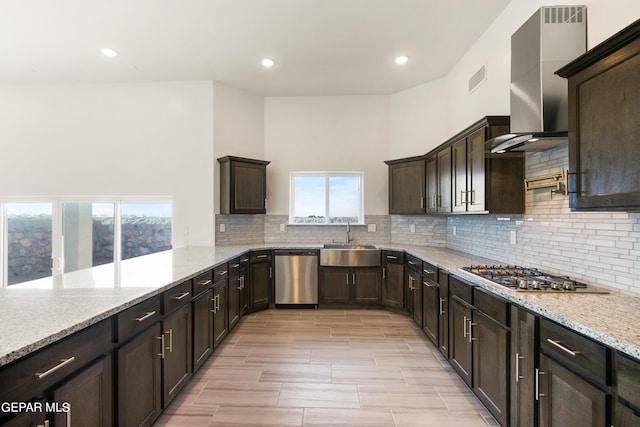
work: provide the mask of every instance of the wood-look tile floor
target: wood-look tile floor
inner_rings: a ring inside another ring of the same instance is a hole
[[[293,309],[272,309],[245,316],[157,421],[154,426],[204,427],[209,426],[337,426],[397,427],[424,426],[452,427],[497,426],[497,422],[477,399],[419,328],[406,316],[381,310]]]

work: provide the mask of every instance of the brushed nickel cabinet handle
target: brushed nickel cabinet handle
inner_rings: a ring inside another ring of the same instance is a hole
[[[156,338],[161,341],[161,352],[156,354],[159,356],[163,359],[165,358],[165,338],[164,334],[161,334],[161,336]]]
[[[356,277],[355,273],[352,273],[352,285],[355,285],[356,283]]]
[[[190,292],[185,292],[179,295],[174,296],[173,299],[177,300],[181,300],[185,298],[186,296],[190,295]]]
[[[169,334],[169,346],[166,348],[168,349],[170,353],[172,353],[173,341],[173,332],[171,328],[167,331],[164,332],[167,334]]]
[[[535,370],[536,374],[535,383],[535,395],[536,401],[540,400],[541,397],[545,397],[545,394],[541,394],[540,392],[539,385],[540,375],[544,375],[547,373],[536,368]]]
[[[472,327],[477,325],[474,321],[473,323],[471,318],[468,319],[469,324],[468,331],[469,343],[473,343],[471,342],[477,340],[477,337],[473,337],[473,333]]]
[[[444,305],[445,299],[443,298],[439,298],[439,315],[444,315],[445,313],[444,309]]]
[[[581,354],[581,352],[572,350],[564,346],[559,342],[548,338],[547,341],[548,342],[553,345],[571,355],[574,356]]]
[[[386,258],[389,259],[397,260],[399,258],[396,256],[390,255],[386,255]]]
[[[245,263],[249,261],[249,258],[243,258],[245,259],[241,259],[241,263]]]
[[[525,377],[520,375],[520,360],[525,358],[519,354],[520,353],[516,352],[515,357],[515,381],[519,383],[519,379],[524,379]]]
[[[256,257],[260,259],[262,258],[266,258],[269,256],[266,254],[261,254],[263,255],[259,255]]]
[[[228,272],[228,270],[224,270],[224,271],[217,273],[218,275],[223,276],[227,274]]]
[[[156,311],[154,310],[155,311],[148,312],[142,316],[140,317],[135,318],[135,319],[137,322],[141,322],[149,318],[154,315],[155,315]]]
[[[238,268],[240,265],[240,263],[236,263],[238,264],[233,264],[232,267],[234,268]]]
[[[468,334],[467,331],[467,320],[468,320],[466,316],[463,316],[463,338],[466,338]]]
[[[197,282],[197,285],[202,286],[206,286],[212,283],[213,282],[209,279],[205,279],[207,280],[204,280]]]
[[[46,372],[36,373],[35,375],[38,380],[40,380],[46,377],[71,363],[75,360],[75,357],[71,357],[66,359],[61,359],[59,363],[53,367],[45,371]]]
[[[386,269],[384,266],[382,269],[382,278],[383,280],[386,279]]]

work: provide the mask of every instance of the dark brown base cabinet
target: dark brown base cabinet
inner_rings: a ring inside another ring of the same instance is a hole
[[[640,361],[635,360],[617,353],[616,356],[616,385],[617,402],[615,406],[615,427],[640,426]]]
[[[89,367],[85,369],[63,385],[53,391],[53,402],[69,404],[69,411],[56,413],[54,419],[54,426],[87,426],[108,427],[113,425],[112,381],[112,359],[110,355],[95,362]]]
[[[195,297],[192,303],[193,311],[193,372],[197,371],[207,359],[213,351],[213,316],[212,312],[213,308],[213,291],[210,289]]]
[[[268,308],[271,301],[272,301],[273,287],[272,283],[273,279],[272,256],[271,251],[265,250],[260,251],[251,251],[249,263],[249,291],[247,297],[248,298],[247,311],[254,311]]]
[[[383,251],[382,258],[382,305],[386,308],[402,310],[404,307],[404,252],[394,251]]]
[[[511,378],[510,383],[511,391],[510,418],[512,427],[531,427],[535,425],[535,393],[535,358],[537,345],[536,322],[536,316],[512,304],[511,309],[511,355],[510,372]]]
[[[473,364],[472,353],[472,343],[468,334],[469,324],[472,319],[472,315],[473,311],[472,306],[454,294],[450,297],[449,306],[449,329],[450,363],[467,385],[472,386],[472,368]]]
[[[423,330],[425,334],[434,345],[438,346],[440,308],[439,289],[439,284],[429,280],[424,280],[423,283],[422,295],[423,299]]]
[[[161,397],[162,391],[161,384],[162,378],[161,374],[162,354],[162,331],[160,323],[156,323],[129,342],[120,347],[116,352],[117,364],[117,398],[118,426],[150,426],[162,411]]]
[[[163,381],[163,407],[167,407],[191,377],[192,369],[192,327],[191,304],[185,304],[163,320],[162,325],[163,334],[165,338],[165,342],[164,357],[162,361]]]
[[[319,272],[319,303],[336,304],[360,305],[365,306],[381,306],[381,294],[382,290],[380,269],[375,267],[360,267],[356,268],[340,267],[320,267]]]
[[[216,283],[213,287],[213,297],[212,301],[213,305],[213,347],[214,349],[218,347],[229,332],[228,311],[228,279],[224,279]]]
[[[564,426],[599,427],[610,425],[607,419],[607,409],[608,401],[606,393],[545,355],[540,355],[540,367],[538,372],[539,390],[537,395],[539,407],[539,427]]]
[[[450,357],[449,352],[449,277],[450,277],[448,273],[440,270],[438,274],[439,292],[439,308],[438,329],[438,343],[437,345],[439,350],[444,357],[448,359]]]

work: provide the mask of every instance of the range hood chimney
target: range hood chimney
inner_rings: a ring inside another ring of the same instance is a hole
[[[567,141],[568,117],[568,92],[566,80],[553,73],[586,51],[586,6],[545,6],[537,10],[511,37],[511,74],[510,97],[511,121],[510,134],[498,137],[486,143],[492,153],[500,153],[508,151],[541,151],[554,147]]]

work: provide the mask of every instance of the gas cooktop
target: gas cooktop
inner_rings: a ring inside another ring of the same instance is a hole
[[[516,291],[554,292],[561,293],[597,293],[604,294],[609,293],[598,288],[588,287],[586,283],[579,282],[566,276],[562,276],[552,275],[534,268],[529,268],[511,265],[475,265],[461,268],[464,270]]]

